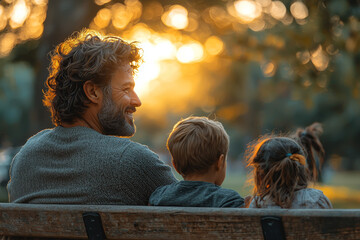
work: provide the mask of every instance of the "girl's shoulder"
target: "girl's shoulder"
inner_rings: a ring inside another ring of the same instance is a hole
[[[327,209],[332,208],[332,205],[330,201],[324,194],[321,190],[310,188],[304,188],[306,189],[302,189],[295,192],[294,200],[293,201],[292,208],[301,208],[320,209]]]
[[[307,188],[296,191],[294,195],[294,199],[291,206],[292,209],[329,209],[333,208],[331,203],[329,199],[325,196],[321,190],[310,188]],[[264,199],[259,199],[258,197],[254,197],[251,202],[249,208],[262,208],[281,209],[281,207],[275,204],[272,200],[265,196]]]

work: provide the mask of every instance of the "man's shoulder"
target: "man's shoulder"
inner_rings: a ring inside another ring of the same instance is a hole
[[[123,140],[120,141],[123,141],[127,143],[127,147],[125,153],[126,154],[131,154],[132,156],[136,156],[141,158],[142,156],[147,157],[153,157],[158,156],[151,150],[150,150],[148,146],[142,144],[131,140],[126,138],[119,138]]]
[[[50,134],[52,133],[54,129],[52,128],[50,129],[46,129],[42,130],[30,137],[27,141],[25,145],[28,144],[36,144],[38,143],[40,139],[45,138]]]

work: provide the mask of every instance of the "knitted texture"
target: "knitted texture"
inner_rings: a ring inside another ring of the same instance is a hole
[[[8,186],[9,201],[17,203],[75,204],[108,204],[131,205],[147,205],[149,197],[157,187],[177,182],[169,167],[162,162],[157,155],[145,146],[125,138],[103,135],[90,128],[82,127],[65,128],[60,126],[53,129],[44,130],[29,139],[12,161],[10,172],[10,180]]]
[[[322,191],[316,189],[310,188],[307,188],[296,191],[294,195],[294,199],[290,208],[293,209],[331,209],[333,208],[331,203],[329,199],[324,195]],[[259,203],[259,208],[269,208],[280,209],[281,207],[277,205],[270,199],[266,197],[262,200],[258,201]],[[256,204],[254,198],[250,204],[249,208],[257,208]]]

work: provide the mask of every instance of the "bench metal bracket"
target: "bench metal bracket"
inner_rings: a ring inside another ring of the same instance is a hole
[[[87,212],[82,214],[88,238],[88,239],[93,240],[102,240],[106,239],[106,237],[103,228],[100,215],[98,213],[92,212]]]
[[[273,216],[263,216],[265,217],[261,217],[261,222],[264,239],[265,240],[286,240],[285,235],[281,217]]]

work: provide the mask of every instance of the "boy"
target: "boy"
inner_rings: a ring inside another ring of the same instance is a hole
[[[152,194],[149,201],[149,205],[158,206],[176,206],[199,207],[244,207],[244,200],[236,191],[219,187],[223,183],[226,173],[226,155],[228,151],[229,143],[229,137],[220,122],[211,120],[205,117],[190,117],[178,122],[174,127],[167,141],[167,147],[172,157],[172,163],[176,170],[185,180],[179,182],[157,188]]]

